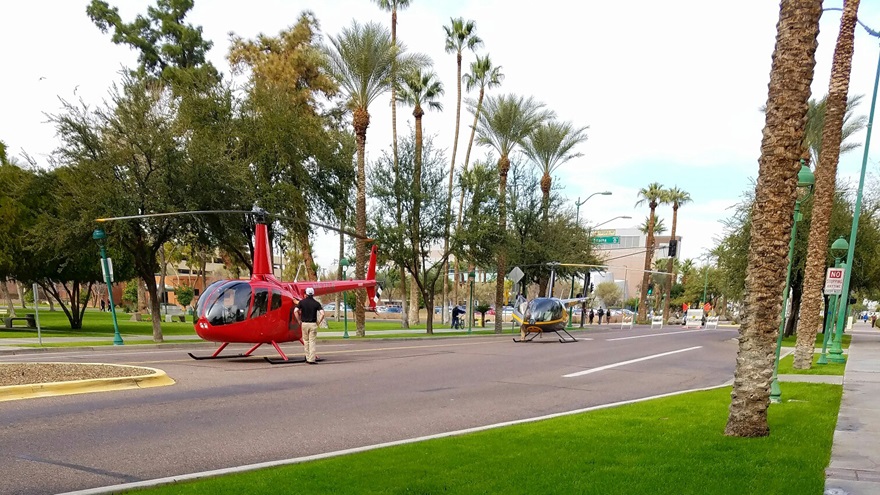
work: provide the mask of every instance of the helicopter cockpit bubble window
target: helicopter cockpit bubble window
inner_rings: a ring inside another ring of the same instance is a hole
[[[547,322],[561,319],[563,310],[562,305],[551,299],[535,299],[528,304],[524,318],[528,321],[534,320],[536,322]]]
[[[251,288],[247,282],[235,281],[230,281],[216,290],[206,305],[208,308],[206,311],[205,316],[211,325],[222,325],[244,321],[247,317],[252,295]]]
[[[208,301],[213,302],[217,293],[216,289],[230,281],[227,280],[222,280],[213,283],[206,288],[198,299],[196,313],[199,317],[203,317],[205,311],[209,306]]]
[[[259,288],[254,291],[254,303],[250,314],[250,318],[255,318],[263,315],[267,313],[270,294],[268,289],[264,288]]]

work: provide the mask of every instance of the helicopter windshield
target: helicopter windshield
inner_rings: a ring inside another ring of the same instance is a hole
[[[252,295],[251,287],[247,282],[237,281],[227,281],[210,295],[204,307],[205,311],[203,315],[211,325],[222,325],[244,321],[247,317]]]
[[[547,322],[562,319],[563,306],[553,299],[540,298],[529,302],[524,317],[526,321],[531,321],[533,318],[535,322]]]

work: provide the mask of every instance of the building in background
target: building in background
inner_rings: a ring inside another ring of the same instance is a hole
[[[594,286],[604,282],[616,282],[624,292],[624,300],[639,296],[640,287],[642,280],[647,242],[647,235],[637,228],[626,228],[624,229],[604,229],[593,231],[591,235],[599,257],[604,259],[609,268],[606,272],[591,272],[591,282]],[[659,259],[667,259],[668,247],[671,236],[665,235],[655,235],[655,250],[652,263]],[[681,236],[675,236],[679,243],[674,257],[679,258],[681,250]]]

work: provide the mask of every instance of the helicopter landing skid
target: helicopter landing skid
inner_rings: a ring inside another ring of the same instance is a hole
[[[226,342],[221,345],[211,356],[197,356],[191,353],[188,353],[190,357],[196,360],[224,359],[229,359],[250,357],[253,352],[263,344],[259,343],[254,346],[245,353],[241,354],[233,355],[219,356],[220,352],[230,343]]]
[[[568,343],[577,342],[577,339],[569,334],[564,328],[560,330],[549,330],[555,332],[559,338],[559,343]],[[526,339],[518,339],[514,337],[513,341],[518,343],[521,342],[530,342],[539,336],[543,335],[544,331],[539,332],[528,332]],[[564,336],[559,333],[561,331],[566,335]]]

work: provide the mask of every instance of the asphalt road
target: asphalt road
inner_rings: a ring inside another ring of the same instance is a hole
[[[110,348],[106,350],[3,356],[1,362],[98,362],[142,365],[164,369],[178,384],[166,387],[0,402],[0,494],[56,493],[302,456],[526,418],[699,387],[719,385],[733,377],[737,332],[733,329],[686,331],[679,327],[656,329],[637,327],[573,332],[580,342],[564,344],[549,336],[531,343],[513,343],[509,336],[410,340],[337,341],[319,345],[320,365],[270,365],[261,359],[194,361],[185,354],[191,349]],[[664,353],[670,354],[573,376],[568,375]],[[287,344],[284,351],[299,356],[302,346]],[[255,354],[271,356],[274,350],[262,348]],[[199,346],[201,353],[210,353],[209,347]]]

